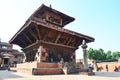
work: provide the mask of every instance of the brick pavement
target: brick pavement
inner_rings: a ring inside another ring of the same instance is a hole
[[[35,76],[23,73],[13,72],[5,70],[6,71],[1,70],[0,73],[0,80],[120,80],[120,72],[95,72],[96,75],[94,76],[90,76],[77,74],[71,75],[44,75],[40,76],[39,74],[39,76]]]

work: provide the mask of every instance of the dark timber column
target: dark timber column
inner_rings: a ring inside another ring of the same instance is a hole
[[[28,53],[28,62],[30,62],[30,50]]]
[[[26,62],[28,62],[28,52],[26,52]]]
[[[83,50],[83,54],[84,64],[84,71],[87,71],[88,69],[88,68],[87,55],[86,50],[87,46],[85,40],[83,40],[81,48],[82,46]]]

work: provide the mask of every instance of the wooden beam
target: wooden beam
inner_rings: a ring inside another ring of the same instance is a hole
[[[66,37],[63,39],[65,39],[63,44],[67,44],[67,42],[69,38],[70,37]]]
[[[67,45],[72,41],[72,37],[71,36],[67,43]]]
[[[26,41],[23,41],[21,38],[20,41],[25,45],[26,45],[28,44],[24,42]]]
[[[41,40],[39,41],[38,41],[22,49],[23,50],[25,50],[29,48],[34,47],[41,44],[45,44],[57,46],[67,48],[74,49],[75,51],[76,47],[69,46],[67,45],[54,43],[50,42],[46,42],[46,41]]]
[[[31,39],[24,33],[23,32],[23,37],[24,35],[26,39],[31,43],[32,43]]]
[[[63,47],[74,49],[77,49],[74,47],[62,44],[55,43],[43,41],[44,40],[40,40],[40,43],[48,44],[51,45]]]
[[[37,24],[33,24],[35,25],[36,32],[37,31],[38,38],[40,41],[41,38],[39,29]]]
[[[22,27],[12,38],[10,41],[11,44],[18,36],[19,35],[21,34],[23,30],[24,30],[30,25],[32,21],[30,20],[27,24]]]
[[[89,41],[87,42],[93,42],[94,40],[95,39],[86,35],[81,34],[76,32],[65,29],[61,28],[63,29],[59,29],[52,27],[54,26],[48,26],[47,24],[40,22],[31,20],[33,21],[31,22],[37,23],[35,24],[41,25],[45,27],[49,28],[62,32],[72,35],[74,35],[80,38],[84,38],[85,39]]]
[[[78,40],[77,44],[75,45],[77,46],[81,45],[83,40]]]
[[[50,30],[51,29],[47,29],[47,30],[44,36],[43,40],[46,40],[47,37]]]
[[[29,48],[33,47],[39,44],[39,41],[35,41],[37,42],[33,43],[30,45],[22,49],[24,51],[25,51]]]
[[[38,39],[35,35],[33,31],[30,29],[29,32],[35,39],[37,42]]]
[[[62,34],[63,33],[59,33],[55,41],[55,43],[57,43]]]

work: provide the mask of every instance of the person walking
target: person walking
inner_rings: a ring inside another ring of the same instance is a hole
[[[106,70],[108,73],[108,64],[106,64]]]

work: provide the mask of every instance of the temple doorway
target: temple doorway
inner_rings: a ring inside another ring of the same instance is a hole
[[[9,58],[4,58],[4,64],[9,64]]]

